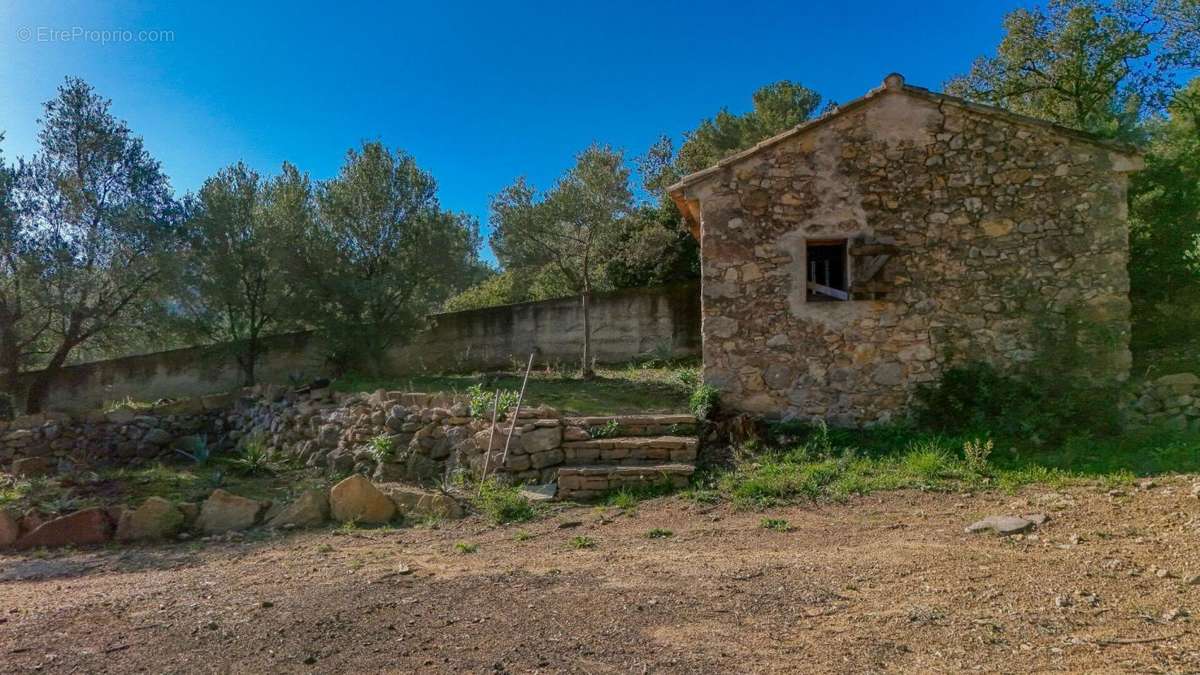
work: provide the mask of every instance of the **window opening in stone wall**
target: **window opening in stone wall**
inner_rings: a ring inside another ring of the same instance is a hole
[[[849,299],[849,285],[847,240],[810,240],[806,242],[807,280],[807,299],[811,301],[844,301]]]

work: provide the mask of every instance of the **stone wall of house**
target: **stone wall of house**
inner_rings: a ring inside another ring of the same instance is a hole
[[[579,298],[564,298],[431,316],[429,329],[415,336],[410,344],[393,349],[384,364],[396,375],[506,368],[524,361],[534,352],[536,364],[575,363],[580,356],[582,341],[582,319]],[[245,381],[227,345],[187,348],[65,367],[49,392],[46,409],[82,413],[130,397],[138,401],[192,397],[229,391]],[[697,355],[700,348],[700,308],[698,284],[685,284],[671,287],[632,289],[594,295],[592,306],[593,352],[599,363],[617,363],[652,353],[677,357]],[[324,372],[323,352],[318,340],[310,333],[302,332],[268,338],[257,372],[258,381],[277,384],[311,380]],[[30,373],[23,376],[28,383],[35,374]]]
[[[1002,367],[1028,363],[1047,345],[1073,335],[1098,377],[1126,379],[1129,368],[1128,231],[1126,217],[1127,172],[1136,168],[1127,155],[1038,124],[907,94],[893,83],[893,90],[729,165],[687,188],[687,198],[699,203],[703,257],[703,351],[705,380],[721,389],[725,406],[752,412],[857,424],[884,421],[905,408],[916,385],[935,379],[949,364],[980,358]],[[852,255],[851,276],[864,275],[880,252],[891,256],[871,282],[851,287],[851,301],[816,302],[806,298],[806,240],[847,238]]]

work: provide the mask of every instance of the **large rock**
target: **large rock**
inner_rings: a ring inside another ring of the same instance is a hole
[[[484,451],[488,449],[490,439],[490,446],[492,450],[502,450],[505,446],[508,431],[497,424],[494,435],[490,426],[478,432],[473,436],[477,450]],[[513,438],[512,445],[520,445],[520,429],[513,431]]]
[[[334,519],[340,522],[353,522],[367,524],[381,524],[390,521],[396,513],[396,507],[392,500],[377,488],[366,477],[356,474],[345,479],[333,487],[330,492],[330,507]]]
[[[560,446],[562,441],[562,428],[558,426],[552,427],[540,427],[522,434],[520,441],[526,453],[531,454],[551,450]]]
[[[23,477],[34,477],[50,475],[53,471],[53,467],[49,458],[41,455],[36,457],[26,457],[15,459],[12,464],[12,472],[14,476]]]
[[[0,547],[5,547],[10,546],[16,542],[19,537],[20,531],[19,525],[15,517],[6,510],[0,509]]]
[[[354,469],[355,460],[353,450],[342,448],[331,451],[326,457],[328,472],[335,475],[340,474],[344,474]]]
[[[18,540],[15,546],[20,549],[43,547],[76,546],[101,544],[110,540],[113,533],[113,526],[106,511],[100,508],[89,508],[45,522]]]
[[[977,533],[989,531],[993,531],[1001,535],[1011,535],[1024,532],[1032,528],[1035,524],[1033,520],[1015,516],[1005,516],[993,515],[971,524],[964,529],[968,533]]]
[[[259,501],[231,494],[223,489],[216,489],[203,504],[196,524],[199,529],[207,533],[218,533],[249,528],[255,524],[263,505]]]
[[[341,435],[341,431],[337,426],[331,425],[323,425],[318,432],[318,443],[324,448],[332,449],[336,447]]]
[[[1157,386],[1171,391],[1178,394],[1188,394],[1200,387],[1200,377],[1192,373],[1178,373],[1161,376],[1153,382]]]
[[[330,511],[329,499],[325,490],[321,489],[311,489],[304,492],[270,519],[268,525],[279,528],[292,527],[302,528],[319,526],[328,519]]]
[[[141,440],[146,443],[151,445],[160,447],[165,446],[172,442],[173,436],[167,431],[161,428],[156,427],[148,430]]]
[[[134,510],[125,510],[119,518],[115,537],[118,541],[143,541],[160,540],[173,536],[183,528],[185,520],[184,513],[169,501],[160,497],[149,497],[141,506]]]
[[[432,516],[442,518],[459,518],[463,516],[463,510],[460,504],[453,498],[447,495],[417,489],[404,486],[389,485],[384,488],[401,513],[406,516]]]

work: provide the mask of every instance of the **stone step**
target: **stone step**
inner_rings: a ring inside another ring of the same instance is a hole
[[[642,466],[584,465],[580,466],[563,466],[558,469],[557,499],[585,500],[598,497],[608,492],[622,488],[655,485],[668,482],[675,488],[686,487],[695,469],[694,465],[683,463],[662,463]]]
[[[675,436],[642,436],[638,437],[619,437],[563,442],[564,464],[571,465],[603,464],[612,465],[635,465],[659,462],[695,462],[697,457],[698,439],[693,437]]]
[[[689,414],[640,414],[636,415],[588,416],[565,417],[563,421],[567,427],[577,427],[594,436],[598,430],[608,430],[610,424],[615,423],[614,435],[627,436],[677,435],[697,432],[698,426],[696,418]]]

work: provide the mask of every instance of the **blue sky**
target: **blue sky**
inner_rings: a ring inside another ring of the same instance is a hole
[[[164,167],[178,193],[193,190],[220,167],[242,160],[264,173],[274,173],[286,159],[321,180],[335,174],[347,148],[375,139],[408,151],[438,179],[443,206],[476,214],[486,226],[488,198],[522,174],[543,188],[571,163],[573,155],[593,141],[611,143],[636,156],[664,132],[676,137],[723,106],[742,112],[754,88],[782,78],[801,82],[838,102],[858,97],[895,69],[911,83],[936,88],[998,42],[1003,14],[1021,3],[1004,0],[928,0],[924,2],[621,2],[388,3],[118,2],[0,1],[0,126],[5,156],[28,156],[36,151],[36,118],[65,76],[81,76],[105,95]],[[130,31],[133,40],[102,42],[105,31]],[[168,37],[139,39],[141,31],[169,31]]]

